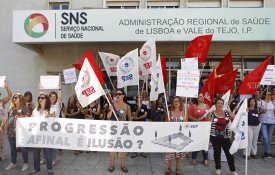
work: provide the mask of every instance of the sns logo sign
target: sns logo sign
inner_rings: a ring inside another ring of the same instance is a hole
[[[24,24],[24,27],[26,34],[33,38],[39,38],[46,34],[48,30],[49,26],[49,24],[47,18],[43,15],[38,13],[34,13],[27,17]],[[39,25],[43,27],[39,28]]]
[[[121,62],[119,66],[120,70],[126,74],[129,74],[121,77],[124,82],[129,80],[133,80],[133,75],[130,73],[131,71],[134,67],[134,62],[132,58],[131,57],[127,57],[122,61]]]
[[[91,77],[90,76],[88,71],[85,71],[83,77],[81,79],[82,83],[81,88],[84,89],[86,89],[82,91],[82,95],[85,95],[87,97],[95,93],[96,92],[93,86],[90,86]]]

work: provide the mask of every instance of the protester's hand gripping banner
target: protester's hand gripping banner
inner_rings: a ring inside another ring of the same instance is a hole
[[[133,122],[111,121],[85,120],[78,119],[48,118],[32,117],[30,118],[18,118],[16,125],[16,141],[17,147],[27,147],[50,148],[76,150],[84,150],[113,152],[111,151],[119,152],[187,152],[203,150],[208,150],[211,122]]]

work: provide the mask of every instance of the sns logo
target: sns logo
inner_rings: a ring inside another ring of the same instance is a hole
[[[49,26],[49,24],[47,18],[43,15],[38,13],[34,13],[26,18],[24,25],[24,27],[26,34],[33,38],[39,38],[43,36],[47,33]],[[43,27],[40,27],[41,26]]]

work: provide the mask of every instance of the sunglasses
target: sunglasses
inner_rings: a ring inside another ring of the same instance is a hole
[[[38,97],[38,100],[42,99],[41,100],[47,99],[44,97]]]
[[[121,93],[116,93],[116,96],[120,96],[124,94]]]
[[[13,99],[18,99],[19,97],[18,96],[14,96]]]

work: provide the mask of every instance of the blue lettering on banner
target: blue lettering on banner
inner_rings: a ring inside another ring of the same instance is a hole
[[[190,128],[197,128],[199,126],[197,125],[191,125]]]
[[[121,78],[124,82],[129,80],[133,80],[133,76],[134,75],[130,74],[126,76],[122,76]]]
[[[241,133],[242,137],[241,135],[241,140],[244,140],[245,139],[245,135],[244,132]]]

